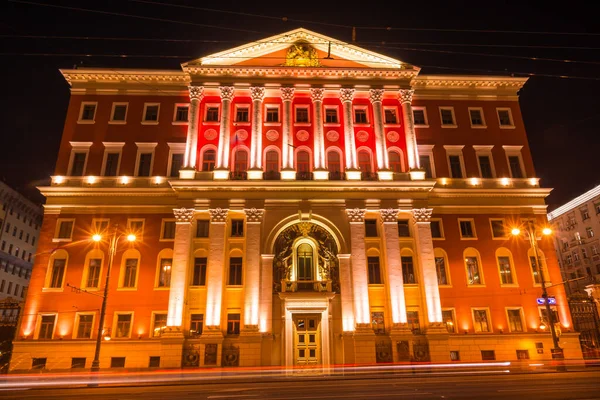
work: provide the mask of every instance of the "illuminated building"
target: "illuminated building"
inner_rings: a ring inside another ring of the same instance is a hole
[[[72,93],[52,186],[39,188],[47,198],[40,247],[57,250],[37,259],[11,369],[90,367],[101,298],[71,291],[67,283],[99,294],[107,264],[107,246],[88,240],[95,232],[134,231],[139,239],[133,244],[120,243],[114,262],[103,335],[111,339],[102,345],[101,367],[260,366],[296,366],[411,361],[550,359],[551,337],[539,329],[541,315],[539,273],[526,240],[510,237],[510,227],[531,219],[544,224],[548,190],[538,186],[516,95],[527,79],[514,77],[421,75],[418,67],[301,28],[185,63],[179,71],[92,69],[62,70]],[[562,286],[550,288],[562,326],[561,344],[567,358],[581,357],[576,334],[568,332],[571,322]],[[550,239],[538,242],[549,282],[561,279]]]

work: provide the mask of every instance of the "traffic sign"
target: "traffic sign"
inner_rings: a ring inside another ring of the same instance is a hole
[[[552,305],[556,305],[556,298],[554,297],[548,297],[548,304]],[[543,298],[537,298],[537,304],[540,305],[544,305],[545,303],[545,299]]]

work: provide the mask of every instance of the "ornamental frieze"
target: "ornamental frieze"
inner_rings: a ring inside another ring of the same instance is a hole
[[[252,223],[260,223],[262,220],[264,213],[265,209],[260,209],[252,208],[250,209],[244,209],[246,215],[247,221],[247,222]]]
[[[209,209],[210,216],[211,218],[211,222],[216,223],[225,223],[227,219],[228,211],[228,209],[216,208],[214,209]]]
[[[419,208],[421,209],[413,209],[412,211],[415,223],[424,222],[430,222],[431,217],[433,209],[423,208]]]
[[[194,209],[182,208],[178,209],[173,209],[173,211],[176,221],[176,223],[191,223],[193,219],[194,215]]]
[[[364,217],[367,209],[363,209],[355,208],[353,209],[346,209],[347,216],[349,220],[350,223],[360,223],[364,222]]]

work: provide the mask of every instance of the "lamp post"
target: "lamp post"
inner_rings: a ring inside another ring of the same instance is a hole
[[[118,234],[118,225],[115,225],[109,244],[109,253],[105,284],[98,328],[95,350],[94,358],[92,362],[91,369],[92,372],[97,372],[100,368],[99,356],[103,337],[104,323],[106,311],[110,276],[114,256],[116,252],[119,239],[123,236],[123,233]],[[96,242],[100,242],[103,237],[99,234],[95,234],[92,239]],[[136,237],[132,234],[127,234],[127,240],[131,242],[135,241]]]
[[[562,349],[560,347],[558,337],[556,333],[552,311],[549,303],[546,283],[543,270],[543,265],[540,261],[538,246],[535,233],[535,227],[532,221],[528,221],[526,232],[532,248],[534,252],[535,262],[537,266],[541,284],[542,292],[542,297],[544,301],[548,321],[547,322],[550,327],[553,343],[552,358],[561,360],[564,358]],[[542,234],[546,236],[551,234],[552,230],[548,227],[542,228]],[[521,232],[519,228],[514,228],[511,233],[517,237]]]

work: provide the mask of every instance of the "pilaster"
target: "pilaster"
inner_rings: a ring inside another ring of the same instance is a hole
[[[263,209],[250,208],[252,209],[245,209],[247,230],[246,247],[246,259],[244,283],[244,326],[242,330],[242,334],[254,333],[258,334],[259,330],[259,307],[260,285],[260,268],[261,270],[260,257],[261,225],[264,213]]]
[[[234,96],[234,87],[230,86],[223,86],[219,88],[220,90],[220,95],[222,102],[221,107],[220,128],[216,167],[214,173],[214,179],[221,180],[229,178],[229,172],[230,132],[230,125],[231,103]]]
[[[407,324],[407,319],[403,278],[402,272],[400,248],[398,241],[398,223],[397,219],[398,209],[381,209],[380,213],[383,226],[385,253],[387,269],[387,280],[389,288],[389,295],[392,317],[392,323],[396,324],[400,323]]]
[[[292,103],[294,96],[295,89],[291,87],[281,87],[281,96],[283,104],[282,117],[282,165],[281,178],[285,180],[294,180],[295,178],[293,143],[292,120]]]
[[[402,106],[403,117],[407,152],[407,158],[410,171],[411,179],[424,179],[424,173],[420,170],[418,150],[414,125],[413,111],[411,106],[414,90],[406,89],[401,89],[399,92],[399,100]]]
[[[361,175],[357,163],[357,156],[355,139],[353,114],[352,105],[352,101],[354,96],[355,90],[351,88],[342,88],[340,91],[340,98],[343,104],[343,114],[344,128],[346,164],[346,176],[348,180],[361,180]]]
[[[325,162],[325,151],[323,125],[323,109],[322,102],[324,94],[324,88],[311,88],[311,98],[313,103],[314,113],[314,166],[313,175],[315,180],[327,180],[329,177]]]
[[[207,291],[205,328],[202,334],[211,336],[218,335],[223,336],[220,329],[221,321],[221,314],[224,274],[225,231],[228,209],[215,208],[217,209],[209,209],[211,219],[211,223],[209,231],[209,250],[206,281]]]
[[[370,89],[370,100],[373,108],[374,124],[376,159],[377,163],[378,175],[380,180],[391,180],[393,176],[391,171],[389,169],[389,163],[385,138],[384,131],[383,111],[382,102],[384,94],[384,89]]]
[[[347,216],[350,224],[350,238],[352,251],[351,258],[351,271],[354,299],[354,310],[356,330],[360,330],[360,327],[366,324],[370,324],[370,314],[367,278],[368,280],[364,226],[364,217],[366,209],[346,209]]]
[[[261,277],[260,281],[261,285],[260,292],[260,312],[259,331],[265,333],[272,332],[272,318],[273,296],[273,264],[274,254],[261,254]]]
[[[338,254],[339,267],[340,290],[342,314],[342,326],[344,332],[351,332],[355,330],[355,322],[353,298],[352,277],[351,273],[352,273],[350,262],[351,256],[350,254]]]
[[[252,115],[250,161],[250,168],[248,172],[248,179],[262,179],[263,175],[262,166],[262,105],[265,93],[265,88],[256,86],[254,87],[250,87],[250,92],[253,104],[252,109]]]
[[[199,86],[188,86],[190,101],[188,127],[184,157],[184,167],[180,172],[180,179],[194,179],[197,162],[198,136],[198,119],[200,104],[203,97],[203,87]]]

